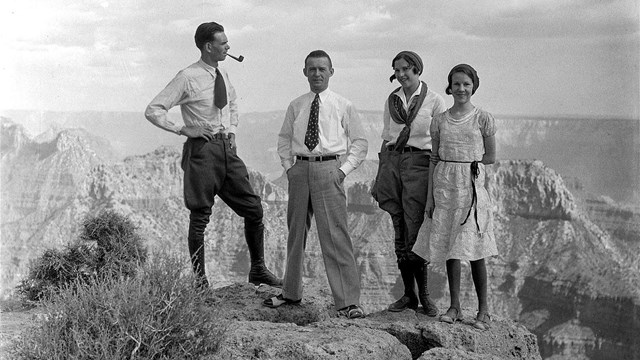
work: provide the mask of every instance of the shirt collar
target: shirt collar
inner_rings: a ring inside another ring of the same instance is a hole
[[[200,58],[198,61],[198,64],[204,68],[207,71],[213,75],[215,75],[217,69],[221,71],[222,71],[222,68],[218,66],[218,68],[214,67],[210,65],[205,62]]]
[[[418,88],[416,89],[409,99],[406,99],[402,86],[394,93],[398,96],[406,103],[408,104],[414,96],[418,96],[420,95],[423,84],[422,80],[421,82],[420,80]]]
[[[331,93],[331,92],[328,88],[318,94],[321,103],[324,103],[327,98]],[[315,93],[312,91],[309,92],[309,93],[312,98],[312,101],[314,97],[315,99]]]

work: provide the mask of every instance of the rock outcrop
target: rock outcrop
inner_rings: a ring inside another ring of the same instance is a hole
[[[495,318],[489,331],[480,331],[466,323],[446,324],[409,309],[398,314],[385,311],[370,313],[366,318],[351,320],[338,316],[331,303],[332,297],[323,286],[313,281],[305,283],[305,296],[301,304],[273,309],[262,306],[262,300],[278,294],[281,290],[262,285],[257,288],[249,284],[235,284],[212,291],[212,300],[220,314],[228,322],[226,335],[219,352],[211,358],[220,359],[254,358],[267,359],[439,359],[448,357],[454,359],[541,359],[538,349],[536,337],[522,326],[510,320]]]

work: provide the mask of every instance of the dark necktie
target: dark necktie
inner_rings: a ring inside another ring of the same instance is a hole
[[[311,106],[310,114],[304,142],[308,149],[311,151],[318,145],[319,141],[319,129],[318,125],[319,105],[319,96],[320,95],[316,94]]]
[[[216,75],[214,87],[214,104],[217,108],[222,109],[227,105],[227,99],[226,88],[223,77],[217,67],[216,70]]]

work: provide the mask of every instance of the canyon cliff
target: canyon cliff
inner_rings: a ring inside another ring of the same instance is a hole
[[[639,244],[637,224],[638,212],[598,199],[576,199],[560,175],[539,161],[513,160],[487,167],[487,183],[494,205],[499,256],[488,261],[490,308],[496,316],[517,320],[537,335],[542,358],[632,359],[640,357],[637,335],[640,331],[640,273],[636,256]],[[64,130],[41,141],[30,139],[19,125],[2,120],[2,231],[1,254],[3,296],[26,274],[28,261],[51,247],[60,247],[76,238],[82,218],[104,209],[113,209],[127,216],[134,222],[152,250],[186,253],[187,213],[182,201],[182,174],[179,148],[161,147],[152,152],[115,162],[104,141],[81,130]],[[349,224],[361,276],[362,302],[367,312],[380,311],[401,295],[402,288],[393,250],[393,231],[388,214],[379,210],[369,194],[370,180],[376,169],[375,161],[368,161],[348,179]],[[211,283],[245,282],[249,265],[248,251],[243,238],[242,220],[220,201],[215,207],[206,235],[207,270]],[[251,183],[263,200],[266,232],[265,255],[271,269],[282,277],[286,251],[286,186],[282,179],[271,182],[261,172],[250,170]],[[327,284],[314,224],[309,235],[304,266],[306,281]],[[430,290],[442,312],[448,305],[446,274],[434,266],[430,278]],[[476,312],[475,292],[468,267],[463,267],[462,305],[469,314]]]

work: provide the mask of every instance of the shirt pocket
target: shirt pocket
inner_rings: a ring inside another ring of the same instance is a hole
[[[327,144],[329,146],[336,143],[339,143],[345,135],[345,130],[343,127],[343,116],[344,112],[340,111],[340,109],[331,107],[328,111],[328,113],[325,118],[327,121],[321,123],[320,127],[321,129],[321,133],[326,139],[326,140],[332,144]]]
[[[419,111],[417,115],[412,124],[412,133],[415,137],[417,135],[426,136],[429,132],[432,119],[431,116],[431,110],[424,107],[422,107]]]
[[[193,81],[189,83],[188,87],[190,102],[202,106],[211,106],[213,102],[213,87],[208,84],[201,81]]]
[[[306,130],[308,125],[309,115],[309,111],[301,111],[298,116],[294,119],[293,126],[293,138],[300,138],[304,141]]]

